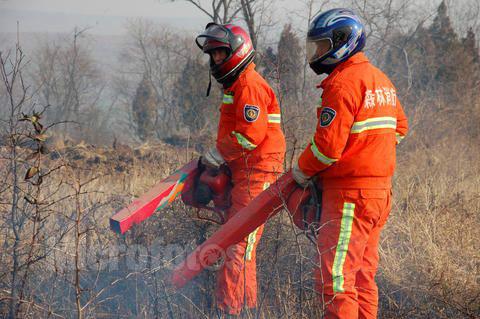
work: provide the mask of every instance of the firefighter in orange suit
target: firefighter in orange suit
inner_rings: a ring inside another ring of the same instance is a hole
[[[256,72],[253,60],[255,52],[250,37],[241,27],[230,24],[223,25],[209,23],[204,32],[195,39],[198,46],[206,53],[210,55],[210,71],[217,81],[223,85],[223,99],[220,109],[220,117],[216,145],[202,156],[202,163],[216,168],[226,162],[232,173],[232,205],[226,213],[228,220],[273,182],[283,170],[283,162],[286,145],[285,138],[281,129],[281,112],[274,92],[264,79]],[[243,308],[255,308],[257,303],[256,262],[256,248],[263,231],[263,224],[241,242],[228,249],[224,263],[218,275],[216,295],[217,307],[226,314],[235,315],[239,314]]]
[[[312,140],[300,156],[292,171],[296,182],[305,187],[314,175],[322,190],[322,208],[318,238],[319,264],[316,274],[316,286],[325,311],[325,318],[377,318],[378,290],[374,279],[379,260],[378,251],[379,236],[391,209],[391,181],[395,168],[396,146],[407,133],[407,120],[393,85],[384,73],[372,65],[362,51],[365,43],[365,30],[358,17],[349,9],[333,9],[317,15],[309,27],[307,39],[307,57],[311,68],[318,74],[329,74],[320,84],[323,91],[317,111],[318,123]]]

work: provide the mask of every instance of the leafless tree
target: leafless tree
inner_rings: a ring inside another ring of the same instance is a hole
[[[110,112],[115,103],[115,98],[103,113],[99,106],[105,94],[105,83],[102,79],[99,68],[91,54],[88,39],[88,29],[81,29],[75,28],[71,37],[60,37],[55,41],[43,41],[34,54],[35,59],[32,74],[36,87],[40,88],[39,93],[42,103],[50,106],[45,115],[50,121],[57,123],[62,122],[62,131],[66,134],[74,135],[78,133],[86,138],[97,139],[101,134],[102,128],[108,127],[107,123],[111,116]]]
[[[273,25],[272,16],[274,11],[273,0],[213,0],[210,7],[198,0],[186,0],[210,18],[213,22],[223,24],[232,23],[238,20],[243,20],[246,25],[254,47],[258,49],[258,39],[265,28]]]
[[[179,57],[175,52],[182,54],[179,45],[181,41],[172,31],[167,28],[158,28],[150,21],[137,19],[130,21],[127,27],[129,36],[129,42],[127,47],[122,51],[120,59],[123,65],[117,77],[117,89],[121,98],[121,102],[125,109],[127,116],[132,117],[131,107],[137,86],[143,78],[151,84],[158,104],[155,113],[156,117],[152,119],[156,132],[161,136],[168,136],[168,132],[175,131],[178,127],[178,118],[173,103],[173,98],[170,90],[175,80],[181,64],[174,59]],[[135,123],[132,118],[129,122],[131,125]],[[182,52],[185,56],[188,52]]]
[[[190,123],[184,122],[194,114],[185,116],[191,110],[191,106],[181,104],[187,98],[205,105],[204,100],[208,100],[210,105],[217,104],[212,100],[219,96],[217,90],[213,90],[211,96],[206,99],[205,94],[208,83],[208,66],[202,67],[203,59],[203,54],[196,46],[192,35],[182,36],[167,27],[154,25],[151,21],[143,20],[132,20],[128,26],[129,42],[121,54],[122,67],[116,78],[116,87],[130,127],[133,132],[138,131],[138,121],[134,120],[137,116],[132,108],[132,101],[139,101],[137,91],[139,83],[148,83],[151,90],[148,109],[151,123],[151,132],[145,132],[156,138],[165,140],[180,135],[187,136],[192,128]],[[202,111],[206,115],[210,114],[208,109]],[[187,77],[186,77],[187,72],[194,72]],[[193,70],[188,70],[190,65]]]
[[[239,6],[238,0],[215,0],[211,1],[211,5],[209,9],[204,3],[202,4],[200,0],[185,0],[193,5],[209,17],[213,22],[223,24],[231,23],[237,16],[238,13],[241,12],[242,8],[243,7]]]

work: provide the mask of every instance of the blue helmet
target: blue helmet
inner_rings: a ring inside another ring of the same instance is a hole
[[[309,27],[307,38],[307,44],[306,49],[308,62],[313,71],[318,74],[326,73],[330,73],[337,65],[364,48],[366,40],[364,27],[360,20],[351,9],[336,8],[321,13],[314,18]]]

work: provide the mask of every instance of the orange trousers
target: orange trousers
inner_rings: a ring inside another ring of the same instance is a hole
[[[323,190],[321,224],[321,228],[318,235],[319,268],[315,273],[316,288],[325,311],[325,318],[340,318],[344,319],[369,318],[376,318],[378,307],[378,290],[374,278],[377,271],[379,259],[378,246],[381,231],[387,220],[391,207],[391,189],[354,189],[344,190],[327,188]]]
[[[263,232],[264,225],[261,225],[245,239],[241,242],[230,247],[227,251],[224,263],[218,273],[216,293],[217,307],[226,313],[233,315],[239,314],[244,307],[253,308],[257,306],[256,258],[256,249]],[[232,178],[233,182],[232,197],[232,205],[227,212],[227,219],[232,218],[239,210],[248,205],[249,202],[276,180],[278,173],[248,170],[234,170]]]

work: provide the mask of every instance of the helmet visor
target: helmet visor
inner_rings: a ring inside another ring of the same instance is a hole
[[[205,52],[206,52],[215,48],[223,46],[226,47],[230,47],[229,42],[229,34],[228,29],[220,25],[214,24],[212,23],[211,25],[207,26],[206,30],[196,38],[196,42],[199,47]]]
[[[332,50],[333,46],[332,41],[328,38],[325,38],[321,39],[311,40],[307,39],[306,47],[307,61],[310,63],[314,62],[320,59],[325,56]]]

